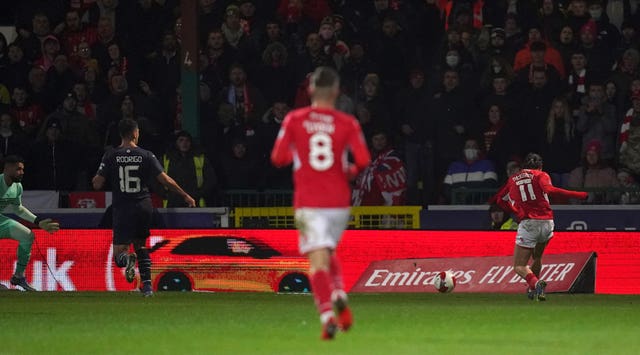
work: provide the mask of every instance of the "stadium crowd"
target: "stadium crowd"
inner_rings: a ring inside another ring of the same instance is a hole
[[[15,38],[0,37],[0,155],[21,154],[27,162],[24,188],[66,191],[90,190],[89,182],[105,149],[118,143],[116,124],[121,118],[134,118],[141,127],[140,145],[155,152],[169,172],[197,200],[212,200],[223,190],[291,189],[290,171],[272,168],[267,160],[280,125],[288,110],[310,104],[306,88],[309,73],[319,66],[334,66],[342,76],[339,109],[357,116],[374,153],[374,166],[358,179],[355,197],[360,203],[381,204],[465,203],[453,198],[452,192],[461,188],[497,188],[527,152],[540,152],[556,186],[578,189],[637,189],[640,166],[640,0],[199,0],[200,146],[182,128],[181,70],[180,51],[183,27],[179,0],[22,0],[4,2],[1,19],[17,29]],[[590,203],[639,203],[640,195],[632,192],[592,193]]]

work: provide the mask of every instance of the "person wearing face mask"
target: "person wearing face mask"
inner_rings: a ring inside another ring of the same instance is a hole
[[[595,22],[597,29],[597,38],[605,44],[609,49],[613,49],[617,47],[620,37],[620,31],[612,24],[611,24],[608,16],[604,9],[602,0],[589,0],[588,5],[588,11],[591,17]]]
[[[472,193],[462,194],[458,192],[464,192],[464,189],[472,189],[493,188],[497,186],[497,172],[496,174],[494,163],[484,157],[477,140],[473,138],[469,138],[465,142],[463,153],[464,158],[450,164],[445,177],[442,190],[445,203],[454,204],[466,204],[476,202]]]

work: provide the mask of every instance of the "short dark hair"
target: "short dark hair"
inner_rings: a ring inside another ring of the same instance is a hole
[[[7,155],[3,160],[3,164],[13,164],[24,163],[24,159],[20,156],[16,155]]]
[[[543,160],[541,156],[538,154],[534,153],[530,153],[528,154],[527,154],[522,165],[523,168],[528,169],[542,169],[543,164]]]
[[[339,84],[339,75],[333,68],[322,66],[315,69],[310,78],[310,84],[317,88],[330,88],[338,84]]]
[[[121,138],[131,138],[135,129],[138,129],[138,124],[135,120],[129,119],[123,119],[119,121],[118,126],[118,130]]]

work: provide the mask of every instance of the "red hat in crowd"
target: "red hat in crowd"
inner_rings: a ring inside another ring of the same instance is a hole
[[[581,27],[580,32],[580,33],[587,32],[591,33],[594,36],[596,36],[597,32],[597,26],[595,22],[591,19],[588,21]]]
[[[595,153],[600,154],[600,153],[602,149],[602,143],[598,140],[594,140],[596,139],[589,141],[586,147],[586,152],[594,151]]]

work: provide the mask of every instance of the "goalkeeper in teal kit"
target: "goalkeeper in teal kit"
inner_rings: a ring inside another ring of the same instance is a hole
[[[49,219],[42,219],[36,216],[25,207],[22,204],[21,200],[23,189],[21,182],[24,174],[24,163],[22,159],[16,156],[7,156],[4,160],[4,167],[3,172],[0,176],[0,214],[0,239],[8,238],[18,241],[17,262],[15,273],[11,278],[10,283],[15,286],[19,286],[26,291],[37,291],[27,283],[24,273],[30,258],[32,245],[34,238],[34,233],[29,229],[17,221],[4,215],[4,213],[12,213],[25,220],[36,224],[41,228],[52,234],[59,229],[59,224]]]

